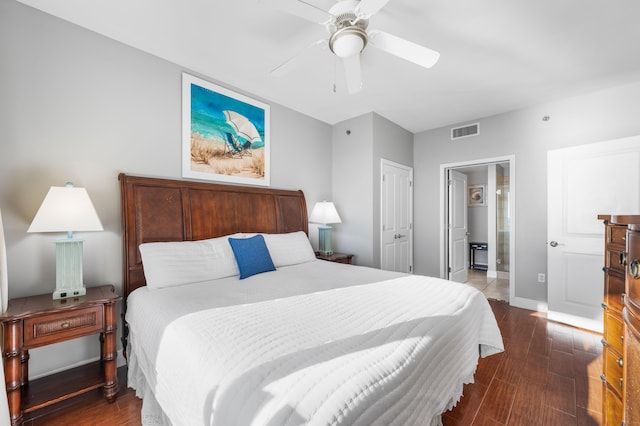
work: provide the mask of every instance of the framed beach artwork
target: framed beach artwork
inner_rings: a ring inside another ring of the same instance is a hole
[[[467,203],[469,207],[480,206],[486,206],[485,187],[484,185],[468,185],[467,190],[468,192]]]
[[[188,74],[182,73],[182,171],[183,177],[255,185],[270,186],[270,109],[268,105]]]

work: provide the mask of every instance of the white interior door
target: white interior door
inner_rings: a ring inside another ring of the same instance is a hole
[[[577,326],[602,332],[603,274],[604,226],[597,218],[597,214],[638,214],[640,210],[640,136],[551,151],[548,154],[548,210],[547,283],[549,318]]]
[[[381,269],[408,273],[412,273],[412,168],[382,159],[381,174],[382,178],[381,191]]]
[[[468,227],[467,204],[467,175],[453,170],[449,170],[448,195],[448,231],[449,239],[448,243],[449,269],[449,279],[458,282],[466,282],[468,279]]]

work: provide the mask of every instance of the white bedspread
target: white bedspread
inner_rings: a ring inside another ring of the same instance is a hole
[[[221,296],[212,307],[185,314],[186,305],[207,305],[204,295],[196,303],[176,300],[180,293],[173,288],[170,293],[178,313],[168,313],[166,306],[155,308],[160,319],[156,324],[138,315],[150,306],[135,298],[130,299],[127,317],[131,327],[130,370],[131,384],[141,386],[138,369],[143,372],[148,387],[173,425],[333,425],[439,424],[441,414],[460,398],[463,383],[471,382],[477,362],[479,347],[483,356],[503,351],[502,339],[491,309],[483,295],[471,287],[438,279],[419,276],[402,276],[375,283],[364,283],[372,278],[346,279],[340,287],[323,289],[315,285],[282,286],[280,299],[270,300],[266,295],[274,290],[255,289],[258,295]],[[312,262],[311,268],[327,268],[329,274],[339,271],[354,271],[325,262]],[[242,287],[250,284],[236,280],[224,285]],[[152,300],[160,297],[162,290],[150,292]],[[239,298],[247,301],[239,305],[230,300]],[[266,287],[279,286],[267,279]],[[257,278],[253,285],[261,285]]]

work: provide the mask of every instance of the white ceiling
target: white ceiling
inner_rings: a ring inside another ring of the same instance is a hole
[[[431,69],[425,69],[367,46],[362,57],[364,90],[349,96],[344,87],[342,68],[336,68],[334,58],[328,50],[308,50],[302,64],[283,77],[270,75],[271,70],[316,40],[328,36],[323,27],[271,7],[266,0],[19,0],[26,4],[177,64],[227,86],[284,106],[331,124],[373,111],[414,133],[429,129],[491,115],[546,101],[640,80],[640,0],[545,0],[525,1],[503,0],[468,1],[456,0],[392,0],[370,20],[369,29],[380,29],[439,51],[441,60]],[[330,0],[306,0],[312,5],[328,10],[334,2]],[[337,92],[332,92],[335,80]]]

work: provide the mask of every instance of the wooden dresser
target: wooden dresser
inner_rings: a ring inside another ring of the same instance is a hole
[[[623,394],[624,384],[623,376],[624,354],[624,325],[622,313],[625,284],[625,260],[627,223],[614,223],[609,216],[600,215],[599,219],[604,220],[605,228],[604,273],[604,299],[602,305],[604,311],[603,354],[603,372],[601,376],[603,383],[603,425],[621,426],[624,414]]]
[[[625,306],[623,312],[625,327],[624,368],[625,386],[625,402],[624,406],[625,414],[625,422],[626,426],[635,425],[640,425],[640,224],[630,224],[627,231],[627,261]]]
[[[623,425],[640,424],[640,417],[635,417],[635,422],[630,420],[629,411],[636,410],[635,416],[639,416],[637,412],[640,395],[638,395],[638,370],[640,334],[635,333],[635,342],[630,332],[629,320],[633,317],[629,314],[630,292],[629,286],[631,282],[629,273],[633,251],[630,251],[630,240],[637,239],[636,257],[640,260],[640,224],[640,215],[615,216],[599,215],[599,219],[604,221],[605,227],[604,272],[604,298],[602,306],[604,310],[603,355],[603,372],[601,377],[603,382],[603,425]],[[640,306],[640,279],[636,289],[637,306]],[[639,226],[637,238],[633,236],[632,226]],[[635,361],[630,359],[635,350]],[[632,386],[635,386],[635,397],[633,393]],[[636,309],[637,314],[640,315],[640,309]],[[640,329],[636,324],[636,331]]]

